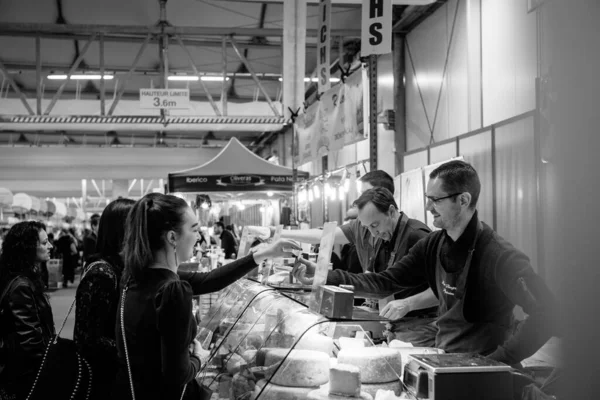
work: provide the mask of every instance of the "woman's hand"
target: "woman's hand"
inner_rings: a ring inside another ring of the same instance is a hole
[[[210,351],[206,350],[203,349],[199,341],[195,339],[194,340],[190,345],[190,349],[192,354],[199,358],[201,365],[203,365],[207,362],[210,355]]]
[[[253,256],[256,264],[259,264],[266,259],[270,258],[283,257],[293,257],[294,255],[292,251],[296,250],[297,251],[301,250],[301,245],[297,242],[292,240],[286,239],[279,239],[273,243],[264,245],[259,247],[253,252]]]

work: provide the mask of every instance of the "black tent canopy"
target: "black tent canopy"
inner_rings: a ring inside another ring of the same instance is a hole
[[[261,158],[249,150],[235,138],[231,138],[229,142],[218,155],[204,164],[184,171],[175,172],[168,174],[169,192],[225,192],[292,191],[294,186],[293,177],[293,169],[273,164]],[[297,175],[300,180],[308,178],[308,172],[298,171]]]

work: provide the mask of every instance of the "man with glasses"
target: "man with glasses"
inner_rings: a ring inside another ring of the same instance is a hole
[[[386,192],[384,204],[378,209],[371,204],[367,206],[364,214],[368,211],[380,224],[378,229],[372,229],[358,218],[335,229],[335,244],[352,243],[356,248],[356,253],[364,273],[381,272],[403,257],[419,240],[427,236],[430,232],[429,228],[420,221],[409,218],[399,210],[393,198],[394,184],[392,177],[384,171],[376,170],[365,174],[360,179],[362,190],[374,190],[378,192]],[[429,325],[434,322],[437,316],[437,298],[424,282],[423,284],[403,292],[403,297],[390,301],[385,306],[381,302],[380,314],[394,322],[389,327],[396,339],[418,346],[427,347],[434,344],[434,331]],[[283,231],[281,237],[308,243],[320,243],[322,231],[318,229]]]
[[[434,226],[440,229],[417,243],[408,254],[385,271],[371,274],[352,274],[341,271],[328,272],[327,285],[353,284],[356,291],[385,296],[390,293],[396,293],[425,284],[431,288],[439,300],[439,316],[436,323],[435,347],[451,352],[478,353],[513,366],[536,352],[553,335],[554,325],[552,314],[556,307],[554,297],[544,282],[534,271],[527,256],[501,237],[478,218],[476,206],[480,191],[480,183],[477,173],[471,165],[462,161],[451,161],[440,166],[431,172],[427,190],[427,210],[432,214]],[[312,281],[305,276],[313,272],[314,266],[302,260],[303,265],[295,267],[295,276],[302,282]],[[514,332],[513,309],[518,304],[528,316]],[[373,196],[372,191],[366,191],[357,201],[360,219],[365,197]]]

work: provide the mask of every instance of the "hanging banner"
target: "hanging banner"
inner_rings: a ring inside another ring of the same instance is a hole
[[[318,93],[326,93],[331,87],[330,78],[330,62],[331,42],[329,34],[331,23],[331,0],[321,0],[319,4],[319,23],[317,47],[317,65],[318,87]]]
[[[346,82],[331,89],[324,94],[319,101],[311,105],[305,112],[296,119],[294,129],[296,148],[294,148],[297,165],[302,165],[330,152],[339,150],[345,146],[365,139],[363,135],[364,129],[362,77],[361,72],[357,71],[345,80]]]
[[[361,49],[361,56],[375,55],[391,53],[392,49],[392,0],[363,0],[362,9]]]

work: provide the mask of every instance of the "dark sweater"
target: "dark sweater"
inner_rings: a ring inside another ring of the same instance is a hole
[[[528,316],[513,335],[508,334],[508,340],[503,343],[497,343],[498,347],[489,357],[510,364],[514,364],[535,353],[552,335],[554,326],[552,318],[556,303],[552,294],[543,281],[534,271],[527,256],[501,237],[484,223],[483,230],[476,245],[468,278],[463,313],[467,322],[496,322],[501,323],[511,320],[515,304],[521,306]],[[368,274],[350,274],[343,271],[333,271],[328,274],[327,284],[335,285],[344,284],[354,285],[356,294],[365,293],[372,297],[384,297],[392,293],[397,293],[427,283],[438,297],[435,272],[438,244],[446,235],[445,231],[436,231],[417,243],[408,254],[387,270],[380,273]],[[463,266],[477,227],[478,218],[475,214],[462,236],[454,243],[447,241],[442,250],[442,264],[445,270],[455,272]]]
[[[194,356],[190,355],[189,347],[196,335],[197,328],[192,313],[192,296],[218,291],[240,278],[257,266],[251,254],[208,273],[186,272],[175,273],[166,269],[147,269],[146,278],[143,282],[130,284],[125,301],[125,325],[128,351],[134,382],[136,399],[178,399],[182,392],[183,386],[192,380],[200,368],[200,361]],[[129,381],[120,325],[120,304],[117,314],[116,338],[119,357],[119,364],[115,388],[114,397],[121,399],[131,399]]]

